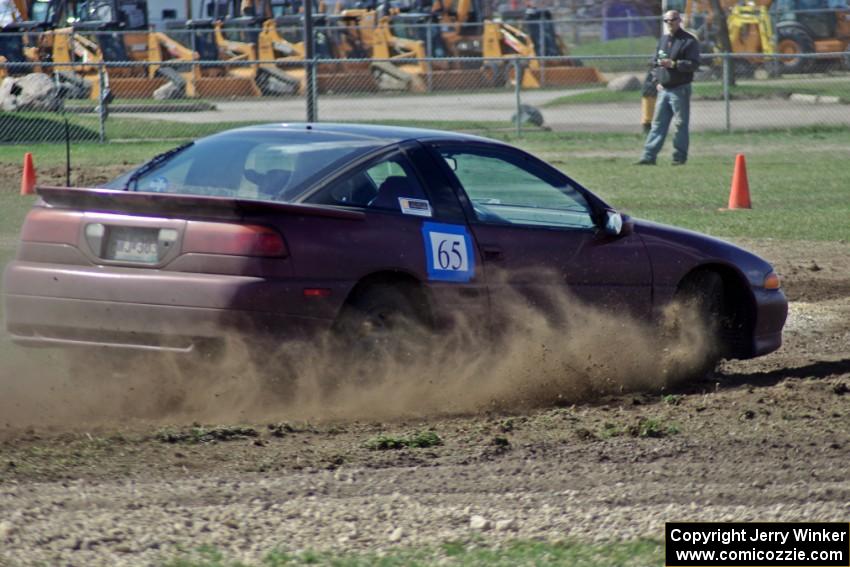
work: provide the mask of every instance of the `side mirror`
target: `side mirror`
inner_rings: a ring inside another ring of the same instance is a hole
[[[633,221],[627,216],[625,216],[618,212],[613,210],[606,210],[605,213],[603,229],[605,234],[615,237],[621,237],[626,236],[632,233],[634,228]]]
[[[457,171],[457,162],[455,158],[451,157],[444,157],[445,162],[446,162],[452,171]]]
[[[607,234],[614,236],[619,236],[623,231],[623,225],[624,225],[622,216],[619,212],[608,210],[606,213],[604,229]]]

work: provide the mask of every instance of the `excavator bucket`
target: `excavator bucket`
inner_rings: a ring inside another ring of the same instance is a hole
[[[540,68],[529,72],[533,77],[539,87],[549,87],[562,86],[566,87],[591,85],[594,84],[604,84],[606,80],[596,67],[582,67],[559,65],[549,62],[541,62]]]

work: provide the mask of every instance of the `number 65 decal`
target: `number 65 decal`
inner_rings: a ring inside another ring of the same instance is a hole
[[[466,282],[470,281],[475,275],[475,266],[474,251],[471,238],[465,226],[428,222],[424,222],[422,231],[426,254],[427,267],[429,279],[441,281]]]

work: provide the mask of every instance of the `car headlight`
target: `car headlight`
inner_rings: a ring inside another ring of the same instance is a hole
[[[777,290],[781,288],[781,282],[779,276],[775,272],[771,271],[766,275],[764,279],[763,284],[764,289],[771,290]]]

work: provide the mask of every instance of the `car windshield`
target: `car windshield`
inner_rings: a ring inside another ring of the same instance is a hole
[[[291,201],[296,198],[313,182],[323,177],[344,163],[386,145],[388,141],[328,133],[310,132],[241,131],[200,140],[148,170],[141,170],[135,175],[131,172],[108,183],[105,187],[133,191],[213,196],[260,200]]]

